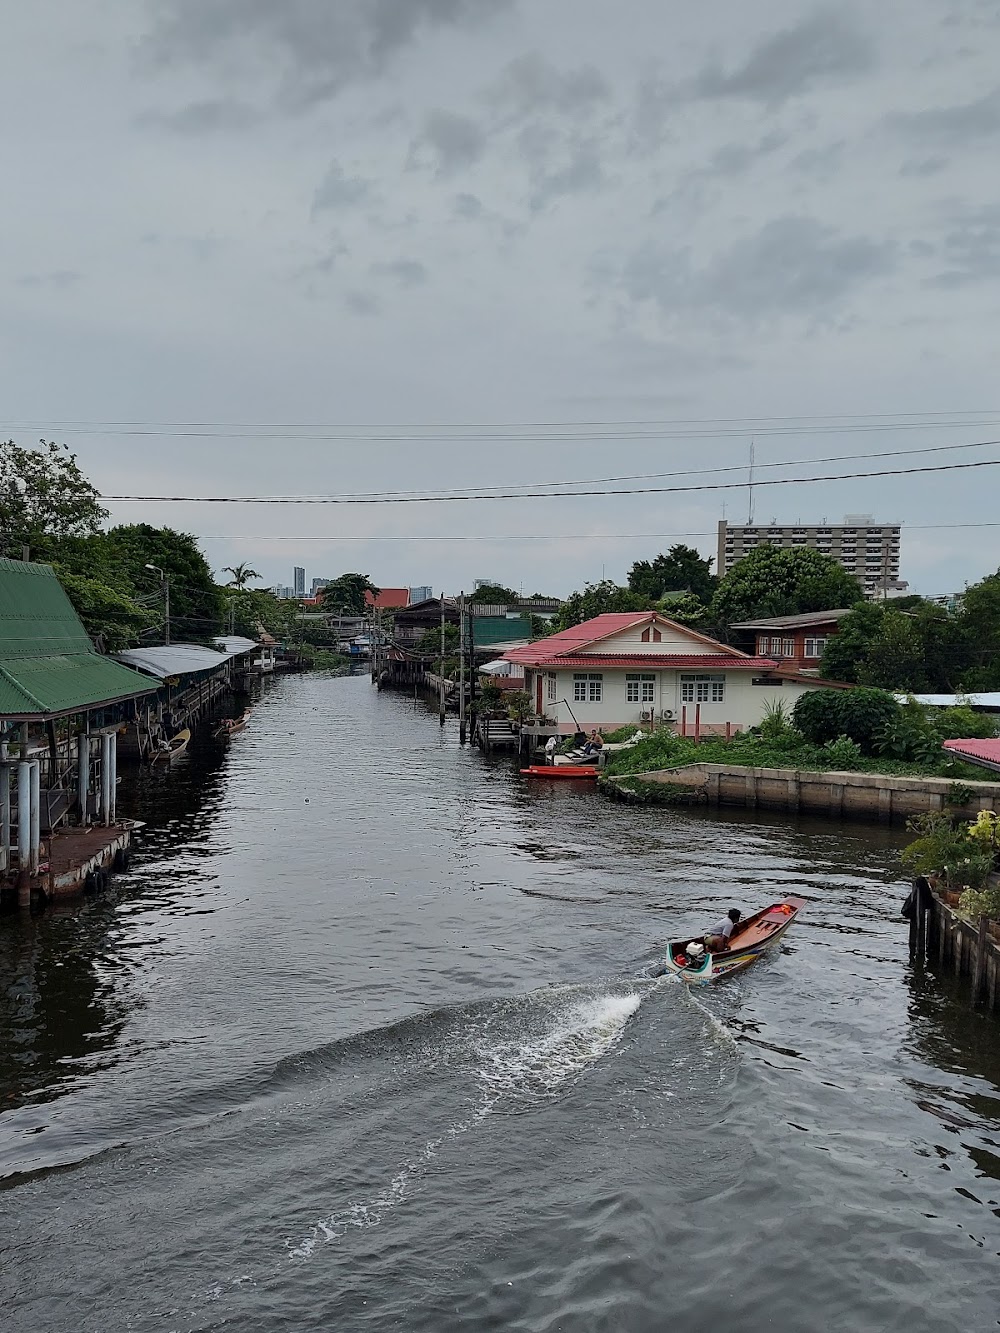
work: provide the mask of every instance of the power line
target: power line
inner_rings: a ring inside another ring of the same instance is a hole
[[[745,489],[746,482],[716,482],[672,487],[645,487],[581,490],[566,492],[531,491],[512,491],[484,494],[477,492],[384,496],[308,496],[292,497],[262,496],[104,495],[101,499],[113,503],[190,503],[275,505],[369,505],[431,503],[606,497],[642,494],[655,495]],[[765,478],[755,483],[759,487],[799,485],[833,481],[852,481],[885,477],[935,473],[1000,465],[999,459],[841,474],[829,474],[800,478]],[[1000,445],[1000,440],[978,442],[980,447]]]

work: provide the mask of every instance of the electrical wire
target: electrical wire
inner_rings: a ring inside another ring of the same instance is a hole
[[[321,504],[326,505],[367,505],[580,498],[650,494],[654,495],[746,489],[748,482],[716,482],[672,487],[645,487],[577,490],[568,492],[508,491],[486,495],[478,492],[424,494],[420,495],[352,497],[347,495],[286,497],[266,496],[120,495],[101,495],[102,500],[111,503],[191,503],[277,505]],[[1000,465],[999,459],[839,474],[829,474],[799,478],[766,478],[754,482],[754,488],[811,484],[832,481],[847,481],[963,470]],[[976,442],[981,447],[1000,445],[1000,440]]]

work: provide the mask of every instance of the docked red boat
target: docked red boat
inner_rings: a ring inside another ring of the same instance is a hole
[[[562,779],[596,779],[598,772],[596,766],[567,765],[535,765],[520,769],[520,774],[524,776]]]

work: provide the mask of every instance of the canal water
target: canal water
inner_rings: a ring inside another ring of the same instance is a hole
[[[33,918],[0,918],[0,1293],[5,1333],[231,1330],[501,1330],[643,1333],[647,1330],[980,1330],[1000,1324],[1000,1029],[947,984],[908,964],[897,862],[899,831],[729,812],[639,810],[608,803],[584,786],[523,782],[510,760],[486,762],[410,700],[374,692],[367,680],[310,675],[274,682],[245,731],[224,748],[208,740],[171,773],[148,773],[124,800],[148,823],[132,868],[102,898]],[[778,954],[705,993],[649,975],[668,937],[704,927],[733,903],[752,910],[791,890],[809,901]]]

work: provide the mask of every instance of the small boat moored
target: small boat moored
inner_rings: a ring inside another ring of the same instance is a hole
[[[150,764],[163,763],[171,764],[185,754],[191,739],[191,733],[189,729],[185,728],[178,732],[160,749],[153,751],[150,757]]]
[[[703,946],[703,936],[670,941],[662,971],[675,974],[691,984],[704,984],[742,969],[757,959],[783,935],[807,901],[800,897],[790,896],[740,921],[731,934],[729,948],[723,952],[698,951],[698,946]],[[688,945],[695,946],[693,953],[689,953]]]
[[[565,765],[535,765],[520,769],[521,776],[563,779],[596,779],[598,775],[597,766]]]

